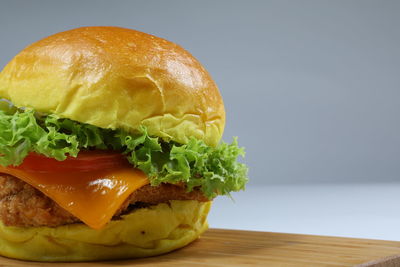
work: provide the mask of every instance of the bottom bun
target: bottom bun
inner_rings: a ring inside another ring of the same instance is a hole
[[[128,214],[121,216],[121,219],[113,220],[100,230],[94,230],[80,223],[61,226],[53,228],[47,227],[22,227],[6,226],[0,222],[0,254],[7,257],[35,261],[88,261],[118,259],[153,256],[165,253],[183,247],[199,237],[208,227],[206,219],[212,202],[201,202],[190,200],[184,201],[173,201],[135,210]]]

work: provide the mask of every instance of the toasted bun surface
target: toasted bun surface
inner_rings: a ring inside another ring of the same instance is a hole
[[[121,220],[112,220],[104,229],[98,230],[91,229],[83,224],[72,224],[54,228],[44,227],[33,227],[29,228],[4,226],[0,221],[0,254],[8,257],[36,261],[84,261],[117,259],[152,256],[162,254],[184,246],[196,239],[208,228],[206,218],[212,202],[200,202],[188,200],[189,201],[172,201],[147,208],[138,209],[126,215],[122,216]]]
[[[33,108],[40,112],[51,113],[70,119],[104,128],[121,128],[133,132],[141,125],[147,126],[149,134],[183,143],[187,142],[190,136],[202,139],[209,145],[217,145],[222,135],[225,123],[225,113],[222,99],[216,85],[207,72],[195,58],[181,47],[169,41],[144,33],[129,29],[114,27],[84,27],[56,34],[30,45],[17,55],[4,69],[0,75],[0,97],[8,99],[16,106]]]

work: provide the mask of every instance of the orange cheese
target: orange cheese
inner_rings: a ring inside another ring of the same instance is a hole
[[[14,176],[22,180],[36,188],[53,200],[63,208],[72,214],[90,227],[95,229],[99,229],[109,222],[115,213],[132,192],[149,183],[146,175],[142,172],[129,166],[111,169],[81,172],[42,172],[28,171],[12,168],[2,167],[0,164],[0,173],[6,173]]]

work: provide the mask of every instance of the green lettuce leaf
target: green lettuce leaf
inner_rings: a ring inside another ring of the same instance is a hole
[[[59,117],[55,115],[46,115],[40,114],[31,109],[20,110],[0,102],[0,164],[5,166],[21,164],[29,152],[34,152],[63,161],[69,156],[76,157],[81,149],[89,149],[118,150],[125,154],[132,165],[140,169],[147,174],[152,185],[158,185],[162,183],[186,184],[188,192],[198,188],[210,199],[218,195],[228,195],[233,191],[243,190],[247,181],[247,166],[237,161],[237,157],[244,156],[244,148],[239,148],[236,138],[230,145],[223,142],[216,147],[207,146],[203,141],[193,138],[186,144],[180,144],[173,142],[167,142],[160,138],[149,136],[145,127],[140,128],[135,135],[122,130],[105,129]]]

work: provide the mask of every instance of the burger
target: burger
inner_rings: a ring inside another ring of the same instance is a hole
[[[217,196],[244,189],[247,179],[247,167],[237,159],[245,153],[234,138],[232,144],[220,142],[225,123],[224,105],[217,86],[203,66],[189,53],[174,43],[139,31],[116,27],[84,27],[59,33],[43,39],[25,48],[10,61],[0,74],[0,255],[13,258],[36,261],[86,261],[154,256],[183,247],[199,237],[208,228],[206,218],[213,199]]]

